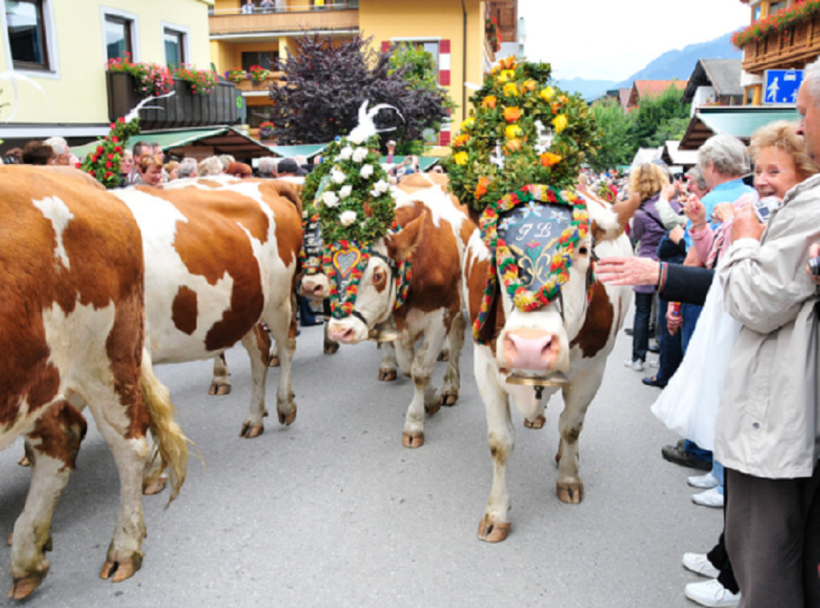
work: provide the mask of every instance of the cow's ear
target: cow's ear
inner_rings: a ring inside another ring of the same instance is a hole
[[[597,243],[609,240],[617,239],[623,232],[623,227],[616,221],[607,221],[609,217],[600,222],[600,218],[596,218],[590,222],[590,232],[593,237],[593,241]]]
[[[396,234],[387,236],[386,242],[389,257],[395,260],[400,260],[405,259],[411,256],[419,245],[423,235],[424,224],[427,214],[425,211]]]

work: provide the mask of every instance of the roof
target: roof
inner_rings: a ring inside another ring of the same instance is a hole
[[[185,154],[184,148],[191,146],[200,146],[212,149],[212,154],[228,154],[240,159],[248,159],[271,155],[271,149],[252,138],[229,126],[216,126],[185,130],[147,131],[129,139],[129,143],[133,144],[141,140],[158,143],[164,152],[180,156]],[[96,141],[84,145],[71,148],[72,153],[81,158],[96,148],[100,144]]]
[[[653,98],[658,97],[671,87],[675,87],[679,90],[683,90],[686,88],[688,81],[682,80],[635,80],[633,84],[630,94],[628,105],[630,107],[637,106],[641,98]]]
[[[708,106],[699,108],[691,119],[680,145],[680,150],[696,150],[712,135],[725,133],[737,137],[747,143],[754,132],[760,127],[777,120],[800,121],[800,116],[795,107],[737,106],[712,107]]]
[[[741,59],[700,59],[689,79],[681,103],[691,103],[698,88],[702,86],[710,86],[714,88],[718,96],[743,96],[744,90],[741,84],[742,64]]]
[[[680,150],[681,141],[666,141],[663,149],[661,157],[668,165],[673,166],[691,167],[698,164],[698,154],[697,150]]]
[[[662,148],[658,147],[659,148],[639,148],[634,158],[633,159],[631,167],[634,167],[641,164],[650,162],[657,159],[661,158]]]
[[[622,108],[625,109],[629,106],[628,105],[632,89],[630,88],[624,88],[618,90],[619,101]]]
[[[275,155],[285,158],[289,158],[298,156],[302,156],[309,159],[325,150],[329,144],[325,143],[323,144],[309,144],[282,146],[275,145],[269,146],[270,151]]]

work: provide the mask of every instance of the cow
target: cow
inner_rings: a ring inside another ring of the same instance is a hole
[[[434,415],[442,405],[452,405],[457,401],[460,384],[459,360],[465,324],[459,287],[463,252],[476,226],[469,218],[466,209],[439,188],[429,187],[400,189],[395,190],[397,223],[401,230],[373,242],[371,256],[361,278],[352,315],[329,321],[329,338],[345,344],[357,344],[393,322],[400,335],[395,344],[398,365],[404,375],[413,377],[414,395],[407,411],[402,440],[404,447],[417,448],[424,444],[424,414]],[[447,336],[451,339],[449,361],[440,397],[430,384],[430,376]],[[404,302],[396,309],[397,287],[393,270],[400,261],[412,258],[412,275]],[[380,379],[395,378],[395,362],[387,359],[380,369]],[[422,336],[424,341],[417,351],[413,347]]]
[[[593,267],[596,256],[630,256],[632,250],[615,213],[603,202],[590,195],[584,195],[586,210],[591,221],[575,247],[568,280],[560,289],[561,296],[542,308],[527,312],[519,310],[503,287],[499,269],[491,267],[491,253],[478,230],[471,238],[464,258],[463,293],[468,305],[471,323],[479,334],[474,347],[474,369],[476,381],[486,409],[489,445],[493,461],[493,481],[487,508],[479,526],[478,536],[482,541],[497,542],[505,540],[510,530],[509,510],[510,502],[506,480],[506,468],[514,447],[514,431],[507,402],[510,397],[530,428],[541,428],[545,422],[544,409],[551,395],[561,389],[565,405],[559,420],[560,441],[555,459],[558,465],[557,496],[562,502],[577,504],[583,499],[583,486],[578,467],[579,451],[578,442],[587,409],[601,384],[606,361],[630,304],[631,288],[607,286],[594,280]],[[495,273],[497,289],[486,292],[488,273]],[[487,317],[482,319],[482,300],[489,300]],[[511,383],[522,378],[527,384]]]
[[[289,426],[296,418],[296,406],[290,384],[291,362],[295,347],[295,324],[293,320],[293,300],[298,256],[302,243],[301,202],[293,185],[281,181],[226,178],[206,178],[195,180],[176,180],[163,189],[139,187],[113,191],[132,211],[142,233],[145,253],[147,318],[146,341],[154,364],[171,363],[214,358],[216,392],[227,383],[228,370],[220,355],[240,340],[250,356],[253,384],[249,417],[242,424],[240,436],[253,439],[264,431],[265,385],[271,339],[258,322],[265,321],[278,345],[281,364],[277,401],[279,423]]]
[[[87,425],[80,411],[87,405],[114,456],[120,479],[120,509],[101,575],[117,582],[129,578],[140,568],[145,530],[141,501],[143,475],[150,453],[146,435],[150,427],[163,466],[169,466],[175,495],[184,480],[187,463],[187,439],[174,421],[174,409],[166,390],[153,373],[150,358],[144,346],[144,269],[140,231],[129,210],[116,198],[79,177],[23,166],[0,167],[0,276],[0,322],[5,342],[0,358],[0,450],[23,435],[32,470],[30,491],[11,537],[11,598],[22,599],[31,594],[42,582],[50,567],[44,553],[51,549],[51,520],[60,494],[67,482]]]

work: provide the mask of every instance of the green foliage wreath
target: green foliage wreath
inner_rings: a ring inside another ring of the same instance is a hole
[[[575,188],[581,164],[589,156],[595,156],[600,135],[593,114],[579,96],[569,96],[549,84],[551,69],[550,64],[519,62],[507,57],[494,67],[482,87],[471,99],[473,106],[469,118],[462,123],[460,132],[451,145],[452,153],[444,162],[449,176],[452,193],[462,202],[479,211],[506,195],[528,184],[546,184],[558,190]],[[503,157],[503,169],[497,162]]]

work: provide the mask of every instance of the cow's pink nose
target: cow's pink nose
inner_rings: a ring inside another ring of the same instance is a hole
[[[535,330],[520,330],[516,332],[508,332],[504,340],[504,354],[508,366],[512,368],[532,370],[547,370],[555,357],[555,352],[557,345],[557,339],[554,335]]]
[[[338,342],[347,343],[353,339],[354,331],[352,328],[340,328],[331,324],[328,329],[328,336],[330,340]]]

